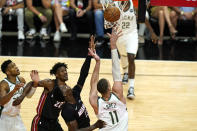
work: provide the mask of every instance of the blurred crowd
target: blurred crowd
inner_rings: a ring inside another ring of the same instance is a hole
[[[84,31],[90,34],[95,34],[97,42],[97,47],[102,46],[102,44],[106,42],[105,37],[106,30],[104,28],[104,21],[102,3],[101,5],[100,0],[23,0],[0,0],[0,38],[2,38],[2,29],[3,25],[8,23],[3,23],[3,19],[6,19],[8,22],[13,20],[13,19],[17,20],[18,38],[19,40],[28,39],[33,39],[37,34],[42,39],[48,39],[52,36],[53,41],[60,41],[63,33],[67,32],[71,34],[70,40],[77,40],[78,27],[79,28],[83,27]],[[152,40],[153,43],[157,44],[162,53],[162,47],[165,36],[168,36],[170,39],[175,40],[177,36],[183,35],[179,32],[183,32],[188,27],[184,28],[184,23],[189,24],[189,32],[187,37],[191,37],[197,40],[197,8],[191,7],[178,7],[156,6],[151,6],[147,1],[147,6],[146,19],[145,23],[138,24],[139,32],[139,43],[145,43],[145,38]],[[137,13],[138,7],[136,0],[133,0],[134,5]],[[183,28],[176,28],[181,23],[183,24]],[[55,35],[49,35],[53,33]]]

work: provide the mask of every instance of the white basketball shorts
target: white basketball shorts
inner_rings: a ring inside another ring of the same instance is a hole
[[[21,115],[17,115],[13,117],[10,116],[5,114],[1,114],[0,121],[0,130],[3,131],[26,131],[26,129],[23,122],[22,121],[21,117],[19,116]]]
[[[138,46],[138,34],[137,29],[134,29],[132,32],[127,34],[123,34],[123,36],[119,37],[116,44],[119,52],[121,56],[122,55],[127,56],[127,53],[130,53],[135,55],[137,54]]]

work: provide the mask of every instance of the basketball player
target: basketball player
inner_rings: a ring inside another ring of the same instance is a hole
[[[40,99],[39,104],[37,108],[37,114],[34,118],[32,124],[31,130],[34,131],[63,131],[58,121],[58,117],[61,110],[64,104],[65,104],[64,108],[62,112],[62,115],[64,119],[65,120],[69,130],[76,130],[79,128],[89,127],[87,130],[103,127],[103,123],[102,121],[98,121],[92,126],[91,127],[89,121],[89,117],[86,110],[84,105],[80,98],[80,93],[88,73],[91,60],[91,56],[87,56],[85,61],[82,67],[79,79],[77,85],[72,89],[65,83],[68,79],[67,69],[67,65],[64,63],[56,63],[50,71],[50,74],[56,76],[55,80],[48,79],[42,80],[39,79],[39,76],[37,71],[32,71],[31,77],[34,82],[34,86],[44,87],[44,90]],[[80,117],[76,116],[78,112],[78,111],[82,113]],[[77,111],[75,111],[75,107],[77,104]],[[66,105],[65,102],[65,98],[66,100]]]
[[[39,101],[37,108],[37,114],[34,118],[32,122],[31,129],[31,131],[63,131],[62,127],[60,126],[58,118],[59,116],[59,114],[63,106],[64,102],[64,98],[61,91],[59,87],[67,84],[64,82],[68,80],[67,71],[67,65],[63,63],[56,63],[52,68],[50,71],[51,76],[52,75],[55,75],[56,78],[54,79],[48,79],[40,80],[38,75],[37,71],[33,70],[31,73],[31,78],[34,83],[34,86],[37,87],[44,87],[44,89]]]
[[[105,123],[106,121],[106,127],[99,130],[102,131],[128,131],[128,114],[126,106],[126,100],[123,94],[122,80],[121,79],[120,66],[117,48],[116,45],[117,39],[121,36],[121,32],[116,32],[113,28],[112,33],[112,35],[108,34],[110,38],[111,53],[112,57],[112,73],[114,82],[112,88],[108,80],[104,78],[103,78],[99,80],[100,60],[99,56],[95,53],[91,51],[95,60],[96,60],[96,64],[91,78],[91,83],[90,81],[91,88],[89,98],[90,103],[93,108],[95,113],[98,117],[99,119],[104,121]],[[98,97],[98,92],[100,93],[102,97]]]
[[[20,72],[18,68],[15,63],[14,64],[11,60],[7,60],[2,63],[1,68],[2,72],[6,74],[7,77],[0,82],[0,130],[3,131],[26,131],[26,129],[22,121],[20,114],[20,110],[21,106],[18,102],[19,98],[22,101],[21,99],[24,99],[24,96],[21,94],[24,93],[29,99],[33,95],[36,89],[34,88],[30,88],[32,87],[32,83],[31,82],[29,83],[24,87],[25,82],[26,83],[24,78],[19,76],[20,74]]]
[[[61,114],[67,125],[69,131],[73,130],[73,131],[78,129],[82,130],[93,130],[97,128],[101,128],[104,126],[104,122],[102,121],[97,121],[100,122],[100,126],[98,127],[96,123],[94,125],[90,126],[90,121],[88,113],[85,106],[82,101],[80,95],[84,85],[86,79],[88,75],[89,70],[91,61],[91,55],[90,52],[88,56],[87,56],[85,61],[81,69],[79,78],[77,83],[72,90],[69,86],[65,85],[65,87],[61,88],[63,92],[64,97],[66,102],[64,106]],[[93,51],[94,49],[94,37],[92,35],[91,39],[89,48],[90,47]]]
[[[129,83],[129,88],[127,96],[127,98],[132,99],[133,99],[135,98],[134,89],[135,68],[135,57],[137,53],[138,47],[138,34],[136,20],[136,16],[135,14],[133,5],[132,0],[128,0],[128,1],[117,2],[116,0],[115,5],[115,6],[119,8],[121,10],[121,14],[119,22],[120,22],[120,24],[116,26],[120,29],[118,30],[122,30],[123,35],[118,38],[117,43],[117,47],[120,54],[121,58],[122,67],[124,71],[124,74],[123,79],[124,77],[128,77]],[[127,62],[127,60],[129,65],[125,64]],[[125,82],[124,79],[123,80],[123,82]]]

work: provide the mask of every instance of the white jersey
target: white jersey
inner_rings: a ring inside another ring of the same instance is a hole
[[[12,97],[9,102],[5,104],[3,110],[2,109],[2,114],[5,114],[11,116],[15,116],[19,114],[20,113],[20,109],[21,105],[15,106],[12,105],[13,101],[17,98],[22,95],[23,91],[24,88],[21,88],[16,92],[15,93]],[[6,81],[8,84],[10,89],[10,93],[15,87],[15,84],[10,82],[10,81],[5,78],[4,81]],[[20,83],[20,81],[18,77],[16,77],[16,83]]]
[[[123,30],[122,31],[124,35],[127,34],[132,33],[137,30],[136,16],[135,14],[133,5],[132,0],[129,0],[130,4],[130,6],[128,10],[124,12],[121,8],[122,5],[120,5],[120,2],[116,1],[114,2],[116,7],[118,7],[119,8],[121,13],[120,18],[118,22],[119,23],[118,26],[119,30]],[[123,6],[122,8],[124,8]]]
[[[115,94],[111,93],[111,95],[108,101],[105,101],[103,98],[99,97],[98,100],[98,116],[97,114],[98,119],[102,120],[106,122],[106,127],[99,130],[102,131],[127,131],[128,129],[128,114],[127,109],[125,104],[121,102],[117,96]]]

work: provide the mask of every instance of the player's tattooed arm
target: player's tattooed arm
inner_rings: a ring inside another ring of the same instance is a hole
[[[33,82],[33,86],[36,87],[43,87],[49,90],[51,90],[53,86],[54,82],[50,79],[48,79],[40,80],[39,76],[38,71],[34,70],[32,70],[30,75]]]
[[[12,105],[15,106],[16,106],[22,103],[22,102],[26,96],[29,98],[31,97],[28,97],[29,92],[32,90],[33,82],[31,81],[32,82],[27,83],[25,87],[24,88],[22,95],[13,101]],[[32,93],[32,95],[33,95],[33,94]]]

